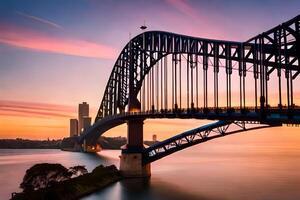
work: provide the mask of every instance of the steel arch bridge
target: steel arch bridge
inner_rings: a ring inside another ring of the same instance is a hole
[[[142,152],[143,163],[149,163],[177,151],[190,146],[216,137],[209,137],[209,133],[217,131],[219,136],[226,135],[227,126],[234,124],[243,124],[241,131],[247,130],[244,124],[264,124],[268,126],[275,126],[284,123],[300,124],[300,108],[295,103],[296,95],[294,91],[300,71],[300,14],[294,18],[254,37],[244,42],[206,39],[160,31],[153,31],[145,32],[131,39],[123,49],[113,67],[94,124],[80,136],[79,142],[91,145],[95,143],[98,137],[111,128],[124,123],[128,125],[127,147],[123,152]],[[143,121],[149,118],[189,118],[219,120],[218,122],[183,133],[146,149],[143,148]]]

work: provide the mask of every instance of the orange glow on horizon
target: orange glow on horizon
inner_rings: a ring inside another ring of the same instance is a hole
[[[46,138],[54,139],[58,139],[68,136],[65,134],[69,132],[68,119],[62,118],[64,119],[56,118],[33,118],[14,116],[0,116],[0,138],[10,138],[14,139],[15,138],[38,139],[48,139]]]
[[[0,100],[0,138],[25,138],[36,139],[59,138],[66,137],[69,131],[69,118],[76,116],[76,111],[75,107],[70,106],[53,104],[45,103],[27,102],[15,101],[6,101]]]
[[[77,118],[77,108],[70,106],[53,104],[29,102],[7,101],[0,101],[0,138],[16,138],[39,139],[58,139],[69,136],[69,122],[70,118]],[[177,134],[200,126],[212,122],[208,120],[182,119],[148,119],[144,121],[144,140],[152,140],[152,135],[155,134],[158,136],[158,140],[166,139]],[[126,137],[127,133],[127,128],[125,123],[108,131],[103,136],[114,137],[121,136]],[[90,114],[91,118],[95,116],[97,110],[92,108]],[[286,127],[279,130],[279,132],[285,130],[290,127]],[[295,129],[296,133],[299,129]]]

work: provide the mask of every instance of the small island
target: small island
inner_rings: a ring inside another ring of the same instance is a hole
[[[35,165],[26,171],[23,181],[20,185],[21,188],[23,188],[23,192],[19,193],[13,193],[11,200],[31,200],[50,199],[61,200],[78,199],[94,192],[101,189],[106,186],[120,180],[122,177],[118,169],[113,165],[104,167],[106,166],[101,165],[97,167],[90,173],[86,173],[83,166],[77,166],[67,169],[59,164],[55,164],[44,163]],[[78,171],[81,172],[79,176],[72,178],[74,174],[78,173]]]

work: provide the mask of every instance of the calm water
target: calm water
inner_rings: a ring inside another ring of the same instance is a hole
[[[229,199],[236,200],[240,199],[283,200],[296,200],[300,199],[300,134],[295,136],[295,131],[282,134],[286,129],[282,129],[281,133],[276,131],[244,133],[219,139],[192,147],[160,160],[152,164],[152,176],[150,180],[132,179],[116,183],[83,199],[88,200],[104,199],[111,200],[128,200],[153,199],[157,200],[170,199],[201,199],[206,200]],[[113,164],[118,165],[118,156],[120,152],[111,150],[103,151],[96,155],[92,155],[79,153],[63,152],[59,150],[0,150],[0,199],[8,199],[12,191],[18,191],[18,186],[27,168],[38,162],[56,162],[61,163],[68,167],[79,164],[85,164],[89,171],[99,164]]]

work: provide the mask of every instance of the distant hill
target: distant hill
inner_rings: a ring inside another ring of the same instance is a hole
[[[61,140],[36,140],[22,139],[19,138],[15,139],[0,139],[0,149],[59,149],[60,147]]]

